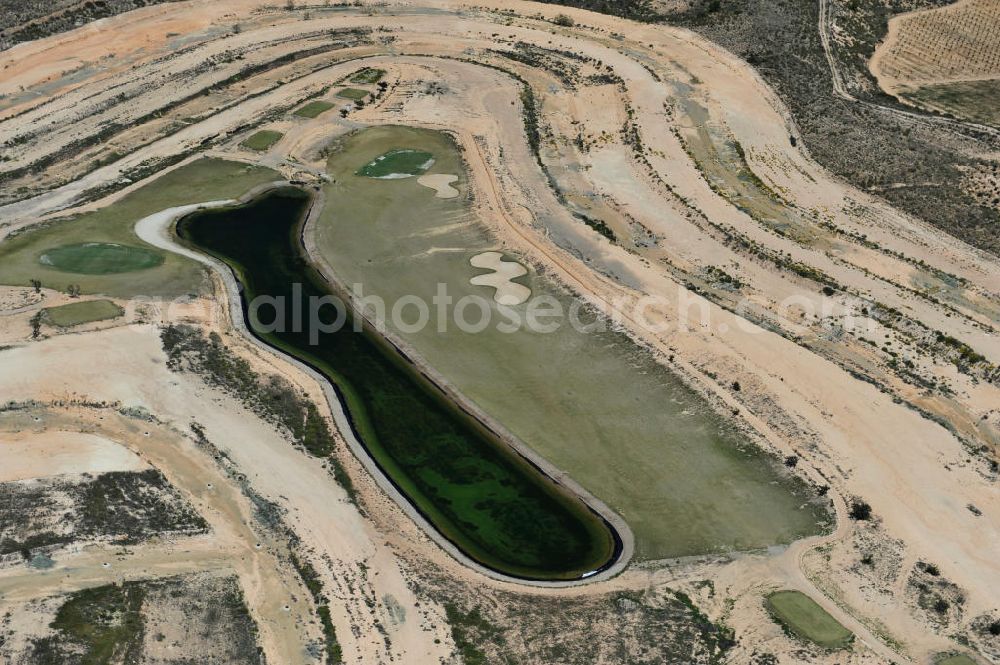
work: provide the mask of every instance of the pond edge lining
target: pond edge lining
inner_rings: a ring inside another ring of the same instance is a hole
[[[193,213],[209,209],[245,205],[262,195],[276,189],[291,188],[302,189],[288,181],[274,181],[256,186],[236,199],[220,200],[177,207],[175,212],[154,227],[140,229],[142,221],[162,213],[155,213],[138,221],[134,229],[141,240],[161,249],[190,258],[212,269],[224,283],[231,325],[245,339],[256,347],[302,371],[320,385],[336,425],[351,451],[380,488],[439,546],[461,564],[488,577],[499,581],[544,588],[566,588],[608,580],[620,574],[632,560],[635,550],[634,536],[625,521],[605,504],[506,430],[456,391],[409,347],[389,333],[378,331],[406,360],[413,363],[428,380],[442,390],[457,406],[490,430],[517,455],[539,471],[546,480],[566,489],[578,498],[607,525],[615,541],[614,553],[607,564],[589,576],[567,580],[549,580],[520,577],[502,573],[474,560],[440,532],[400,490],[383,471],[357,436],[335,386],[313,367],[267,344],[253,335],[246,326],[243,301],[238,282],[229,266],[216,259],[180,245],[175,238],[175,225],[179,219]],[[340,282],[329,274],[332,270],[317,252],[309,232],[323,208],[324,198],[322,192],[312,191],[310,208],[302,225],[302,239],[307,254],[323,279],[335,286]],[[353,312],[360,316],[353,299],[347,298]],[[367,325],[371,325],[367,318],[361,316]]]

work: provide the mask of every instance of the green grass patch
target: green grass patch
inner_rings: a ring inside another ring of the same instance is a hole
[[[349,80],[350,82],[358,84],[373,84],[381,80],[385,73],[385,70],[377,68],[366,67],[355,73]]]
[[[204,271],[198,263],[172,253],[165,253],[162,263],[153,268],[125,274],[70,274],[39,263],[39,257],[54,247],[88,243],[110,243],[156,250],[141,241],[134,233],[134,225],[141,218],[169,207],[213,200],[236,198],[260,184],[281,179],[281,175],[271,169],[223,160],[206,158],[198,160],[169,172],[109,205],[94,211],[28,227],[0,242],[0,285],[30,286],[33,279],[39,280],[43,286],[65,292],[71,284],[78,284],[84,294],[102,294],[118,298],[127,298],[139,295],[172,298],[205,290]]]
[[[46,250],[38,259],[41,264],[63,272],[90,275],[101,275],[123,273],[149,269],[161,265],[165,259],[162,253],[145,248],[115,243],[89,242],[61,246]]]
[[[142,586],[135,583],[127,583],[121,586],[107,585],[75,592],[58,611],[52,627],[65,635],[69,641],[82,647],[83,654],[79,662],[84,665],[102,665],[117,662],[132,662],[141,655],[143,636],[142,604],[145,593]]]
[[[337,94],[337,96],[348,99],[357,101],[366,98],[370,93],[366,90],[348,87],[340,90]]]
[[[326,101],[317,100],[308,103],[295,111],[294,114],[303,117],[310,118],[314,118],[323,113],[331,109],[335,106],[334,104]]]
[[[250,149],[259,151],[263,151],[268,149],[278,142],[285,134],[272,130],[260,130],[243,141],[241,145]]]
[[[947,656],[941,659],[935,661],[935,665],[978,665],[978,663],[970,657],[964,654],[957,654],[955,655]]]
[[[808,596],[797,591],[786,590],[773,593],[766,597],[766,606],[774,619],[793,635],[828,649],[839,649],[848,646],[853,640],[854,635]]]
[[[434,157],[431,153],[419,150],[409,149],[397,149],[385,153],[377,157],[356,172],[357,175],[373,178],[391,179],[423,174],[433,163]]]
[[[66,328],[97,321],[113,319],[123,315],[125,311],[111,300],[94,300],[68,304],[44,309],[44,321],[54,326]]]
[[[997,102],[1000,97],[1000,79],[968,81],[947,83],[924,86],[903,92],[901,96],[920,106],[959,118],[1000,127],[1000,106]]]

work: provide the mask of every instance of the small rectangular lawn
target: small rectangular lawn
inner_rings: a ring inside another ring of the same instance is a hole
[[[68,304],[44,309],[44,320],[54,326],[66,328],[92,322],[116,318],[124,314],[124,310],[112,301],[106,300],[94,300]]]
[[[774,619],[792,633],[803,639],[829,649],[838,649],[846,647],[853,639],[853,634],[830,615],[808,596],[797,591],[787,590],[773,593],[766,597],[766,605]]]
[[[368,67],[358,71],[349,79],[351,83],[364,84],[373,84],[379,81],[385,74],[385,70],[381,69]]]
[[[241,145],[254,150],[261,151],[269,149],[283,137],[283,133],[271,130],[260,130],[243,141]]]
[[[340,90],[336,95],[340,97],[357,101],[363,99],[369,95],[368,91],[356,88],[347,87]]]
[[[959,654],[955,655],[949,656],[943,659],[936,661],[936,665],[979,665],[972,658],[964,654]]]
[[[317,100],[308,103],[295,111],[294,114],[303,117],[310,118],[314,118],[335,106],[334,104],[326,101]]]

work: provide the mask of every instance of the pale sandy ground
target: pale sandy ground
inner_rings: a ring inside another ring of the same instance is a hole
[[[321,461],[298,454],[282,436],[230,398],[205,386],[197,377],[172,373],[166,368],[156,327],[138,324],[95,333],[61,336],[4,353],[0,388],[0,402],[13,398],[49,401],[74,397],[143,407],[180,431],[193,421],[202,424],[209,439],[228,456],[255,489],[287,510],[287,521],[301,539],[323,577],[340,643],[359,662],[381,662],[407,654],[422,662],[431,662],[448,653],[450,640],[434,607],[417,606],[389,545],[349,501]],[[304,634],[280,625],[288,614],[280,608],[298,598],[295,627],[308,621],[307,595],[291,570],[272,580],[276,564],[245,557],[265,535],[248,531],[249,508],[234,488],[229,499],[242,505],[243,516],[226,524],[211,521],[214,534],[199,539],[201,546],[178,541],[177,546],[203,551],[212,560],[220,558],[237,568],[256,619],[263,623],[265,652],[277,662],[307,662],[301,651],[305,636],[314,637],[315,625]],[[235,486],[212,462],[184,439],[192,461],[187,465],[174,446],[153,447],[160,439],[139,434],[131,445],[179,487],[197,496],[199,509],[223,487]],[[392,596],[412,619],[399,625],[390,623],[382,600]],[[139,548],[153,558],[125,558],[128,570],[146,569],[160,560],[158,547]],[[102,571],[74,558],[65,563],[89,580]],[[20,571],[7,584],[22,588],[32,587],[33,574]],[[434,618],[437,631],[427,632],[419,625],[425,613]],[[100,360],[104,371],[99,386],[92,381],[92,366]],[[236,546],[239,557],[210,552],[216,544],[220,552]],[[384,640],[375,626],[377,621],[389,630],[389,640]],[[49,573],[53,580],[63,580],[60,566]],[[374,571],[367,576],[361,572],[364,565]],[[171,560],[169,551],[163,554],[168,567]],[[51,588],[39,577],[43,591]],[[259,365],[268,361],[251,357]],[[286,585],[284,592],[272,585]]]
[[[10,603],[35,595],[46,595],[124,579],[133,579],[228,566],[237,572],[252,611],[260,623],[262,644],[282,662],[306,662],[301,645],[317,637],[315,628],[307,625],[311,612],[304,587],[292,569],[280,566],[272,552],[283,542],[268,533],[257,532],[249,526],[253,509],[234,481],[205,453],[173,429],[144,421],[132,421],[108,409],[57,407],[32,412],[32,419],[4,424],[16,428],[36,442],[51,437],[57,444],[74,436],[76,430],[87,429],[106,444],[124,448],[116,454],[129,456],[120,467],[125,470],[135,463],[133,457],[162,471],[169,481],[185,495],[210,525],[211,534],[146,544],[123,551],[116,547],[94,546],[75,552],[54,554],[58,565],[48,570],[27,572],[23,567],[0,570],[0,601]],[[70,397],[61,385],[52,392],[25,389],[11,386],[24,382],[17,356],[44,350],[45,342],[11,352],[0,389],[0,396],[24,395],[46,402]],[[25,456],[19,463],[35,470],[50,461],[49,452],[39,447],[17,451]],[[72,355],[79,359],[83,350],[76,340],[99,336],[114,339],[114,333],[62,336],[51,341],[73,347]],[[55,356],[47,371],[56,372],[71,368]],[[78,361],[79,372],[85,377],[85,364]],[[129,335],[128,328],[119,328],[117,335]],[[132,407],[141,405],[133,400],[127,400]],[[295,611],[283,611],[285,604]],[[63,374],[72,382],[72,373]]]
[[[44,299],[45,295],[40,291],[36,292],[34,289],[21,287],[0,287],[0,311],[8,314],[25,309],[30,308],[39,303]]]
[[[143,460],[123,447],[102,437],[80,432],[52,432],[41,434],[15,434],[0,433],[0,460],[4,460],[0,472],[0,482],[61,475],[85,473],[97,474],[112,471],[135,471],[149,467]]]
[[[394,90],[383,101],[349,117],[299,122],[265,159],[285,171],[318,169],[323,140],[365,123],[400,122],[452,130],[465,150],[478,212],[504,245],[619,317],[631,332],[673,359],[675,368],[781,454],[798,454],[803,475],[832,486],[841,517],[837,533],[764,557],[742,557],[727,566],[642,568],[592,589],[633,587],[709,576],[737,600],[732,611],[706,600],[714,614],[771,645],[782,638],[760,612],[759,592],[780,586],[805,590],[857,633],[864,646],[850,662],[921,662],[954,644],[902,609],[897,596],[865,592],[848,575],[829,569],[822,580],[803,561],[818,544],[851,553],[852,524],[843,518],[843,497],[860,496],[871,503],[887,537],[903,541],[906,561],[931,560],[967,593],[967,616],[997,608],[1000,585],[1000,493],[955,436],[894,399],[896,395],[944,416],[976,445],[996,446],[999,393],[994,386],[959,373],[947,363],[912,356],[922,369],[954,386],[951,399],[926,395],[886,371],[887,395],[848,373],[838,359],[873,360],[878,354],[823,332],[862,304],[856,296],[825,297],[761,262],[747,261],[710,230],[706,220],[829,274],[840,284],[968,343],[993,362],[1000,362],[1000,337],[997,333],[1000,262],[833,179],[787,140],[792,127],[784,107],[745,64],[687,32],[533,4],[527,13],[570,13],[581,27],[570,30],[524,19],[505,26],[491,13],[391,16],[392,8],[290,21],[279,13],[251,22],[253,3],[234,0],[189,8],[187,3],[150,8],[111,20],[120,60],[140,67],[163,47],[163,22],[182,22],[193,35],[242,19],[242,42],[294,37],[302,31],[347,25],[391,26],[397,50],[415,55],[375,55],[299,79],[139,150],[65,188],[0,210],[13,229],[69,204],[77,191],[117,178],[124,166],[171,153],[255,118],[277,103],[298,100],[363,65],[386,67]],[[318,497],[302,488],[330,483],[317,462],[299,457],[226,400],[149,362],[159,354],[154,331],[140,325],[51,340],[0,354],[3,372],[0,399],[63,391],[139,402],[165,419],[183,423],[193,415],[217,439],[242,443],[228,450],[261,491],[289,505],[296,530],[311,547],[331,558],[330,589],[339,589],[345,605],[334,619],[346,650],[365,662],[377,662],[391,653],[416,659],[447,653],[447,641],[404,625],[389,647],[371,637],[378,615],[342,584],[366,561],[375,599],[388,592],[409,608],[416,602],[378,525],[404,523],[394,505],[384,502],[364,520],[331,486]],[[658,253],[612,245],[573,219],[548,189],[523,137],[517,87],[503,75],[472,63],[421,57],[500,47],[495,36],[580,52],[611,66],[624,82],[625,96],[612,87],[563,90],[553,77],[523,67],[519,71],[539,87],[548,122],[560,138],[574,136],[578,124],[594,136],[604,129],[612,138],[586,153],[574,152],[563,139],[546,150],[578,168],[578,178],[624,217],[666,239]],[[712,191],[685,151],[696,136],[688,117],[666,115],[672,93],[640,63],[640,58],[665,77],[690,83],[712,122],[741,143],[757,176],[788,200],[851,233],[862,233],[887,251],[829,238],[810,247],[775,235]],[[100,29],[79,31],[0,54],[0,65],[12,64],[21,86],[51,79],[54,61],[72,68],[107,51]],[[759,328],[707,300],[677,288],[682,275],[721,264],[751,284],[750,305],[815,349]],[[625,115],[620,102],[627,96],[652,169],[675,189],[672,197],[616,136]],[[968,280],[960,290],[938,294],[939,303],[913,296],[911,281],[929,274],[917,261]],[[55,374],[60,362],[78,368],[80,346],[108,356],[109,378],[100,387],[83,381],[83,369]],[[459,576],[474,579],[409,529],[399,538]],[[52,94],[45,116],[69,121],[79,99]],[[665,300],[644,322],[627,307],[645,293]],[[420,81],[445,81],[448,95],[422,95]],[[280,370],[321,399],[317,387],[287,366]],[[48,149],[40,140],[14,156],[26,160]],[[35,124],[0,121],[0,137]],[[123,78],[119,69],[99,75],[108,89]],[[233,42],[214,39],[202,53],[221,52]],[[901,655],[887,645],[883,632],[904,645]],[[445,634],[438,609],[430,608],[438,634]],[[86,82],[62,87],[86,95]],[[196,58],[184,56],[170,66],[193,65]],[[686,329],[677,325],[687,314],[696,318]],[[441,2],[434,7],[450,11],[460,3]],[[818,320],[800,315],[809,309],[823,314]],[[732,379],[744,386],[738,394],[728,389]],[[213,327],[226,328],[224,317],[215,317]],[[156,104],[152,92],[141,103]]]

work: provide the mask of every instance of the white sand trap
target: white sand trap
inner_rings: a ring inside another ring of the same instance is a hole
[[[477,268],[484,268],[493,270],[494,272],[473,277],[470,281],[475,285],[489,286],[495,289],[494,300],[503,305],[511,306],[523,303],[531,296],[531,290],[527,287],[510,280],[527,274],[527,269],[518,262],[503,260],[501,252],[487,251],[470,258],[471,265]]]
[[[69,432],[47,432],[38,434],[18,435],[0,433],[0,482],[5,482],[69,474],[91,473],[96,474],[113,471],[129,471],[146,469],[149,465],[128,449],[110,440],[92,434]]]
[[[428,174],[419,177],[417,181],[419,184],[435,190],[435,197],[447,199],[458,197],[459,191],[450,184],[458,180],[458,176],[451,174]]]

